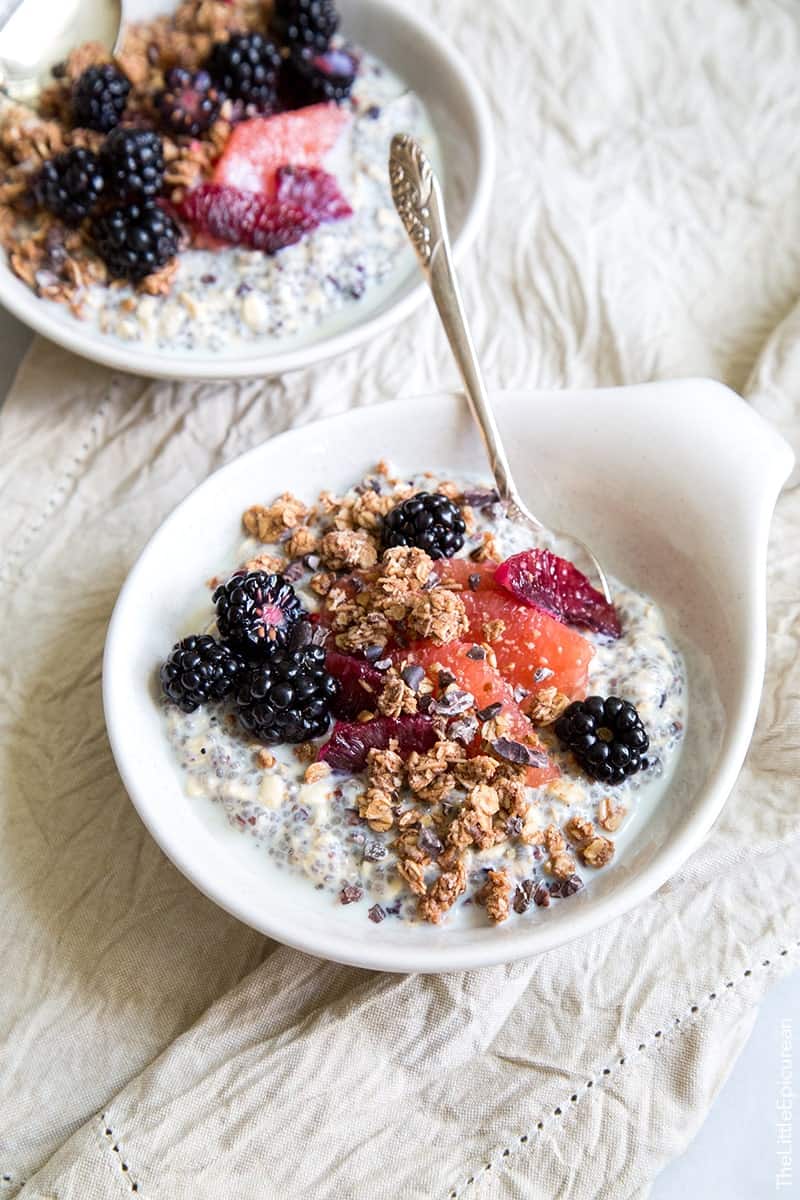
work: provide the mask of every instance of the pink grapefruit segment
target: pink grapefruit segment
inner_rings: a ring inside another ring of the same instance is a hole
[[[350,119],[349,113],[335,104],[318,104],[309,107],[268,117],[257,117],[242,122],[233,129],[214,171],[213,182],[244,191],[273,194],[277,169],[283,166],[316,167],[333,147]]]
[[[393,654],[397,661],[413,661],[425,667],[427,673],[436,683],[438,667],[448,672],[453,676],[458,687],[474,696],[478,709],[484,709],[499,702],[508,722],[508,736],[540,751],[532,726],[515,701],[512,687],[488,661],[469,657],[474,645],[468,642],[453,642],[440,646],[425,642],[417,642],[404,651]],[[560,774],[558,767],[549,762],[545,766],[528,768],[527,786],[537,787]],[[473,749],[478,750],[479,742]]]
[[[532,692],[544,687],[553,687],[571,699],[583,698],[586,693],[589,664],[595,652],[591,644],[578,633],[538,608],[529,608],[495,585],[494,576],[497,564],[492,562],[476,564],[464,559],[450,559],[435,564],[441,579],[451,579],[464,584],[460,594],[465,606],[469,623],[468,636],[478,643],[489,643],[496,656],[498,669],[502,676],[513,685],[519,685]],[[468,581],[473,576],[473,587]],[[492,622],[503,622],[493,627]]]

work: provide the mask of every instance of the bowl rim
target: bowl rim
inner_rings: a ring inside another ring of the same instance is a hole
[[[250,354],[228,360],[221,366],[212,353],[179,355],[165,351],[144,351],[135,343],[127,345],[66,321],[49,307],[49,302],[37,296],[13,274],[5,260],[0,258],[0,304],[28,327],[68,350],[94,362],[118,370],[158,379],[217,380],[253,377],[269,378],[306,368],[349,351],[373,339],[408,318],[426,298],[428,290],[422,276],[409,292],[384,310],[351,327],[307,347]],[[394,21],[406,26],[426,49],[459,82],[465,103],[464,120],[475,129],[477,170],[461,230],[453,240],[453,252],[458,262],[475,240],[487,216],[495,177],[496,152],[493,125],[488,101],[463,55],[430,21],[404,9],[399,0],[369,0],[372,7],[386,11]]]
[[[145,545],[122,586],[108,628],[103,663],[103,702],[109,741],[122,781],[145,826],[172,862],[200,891],[236,918],[280,942],[313,955],[364,968],[400,972],[438,973],[513,962],[562,945],[623,915],[652,894],[675,873],[706,837],[732,790],[746,754],[760,703],[766,652],[766,536],[759,548],[759,561],[752,575],[749,595],[741,599],[754,615],[753,636],[746,650],[745,683],[730,713],[716,765],[695,797],[693,808],[674,838],[661,847],[652,860],[612,892],[570,910],[570,916],[557,922],[538,922],[509,943],[502,939],[464,946],[388,946],[363,940],[341,931],[307,933],[298,923],[288,928],[261,909],[256,913],[241,896],[229,894],[221,884],[196,869],[192,855],[166,837],[160,825],[158,804],[139,785],[136,772],[137,750],[125,740],[115,696],[115,660],[122,652],[129,597],[134,595],[154,543],[168,532],[204,488],[218,487],[227,472],[241,472],[242,464],[262,453],[264,447],[310,429],[322,434],[331,424],[356,426],[368,411],[380,408],[390,428],[393,413],[406,412],[412,402],[430,405],[459,393],[442,391],[339,413],[298,429],[291,429],[247,451],[209,476],[173,509]],[[767,430],[767,426],[740,397],[723,386],[704,380],[679,380],[671,384],[657,383],[605,389],[574,389],[556,392],[510,390],[493,392],[495,400],[541,399],[556,394],[561,399],[602,391],[606,395],[678,387],[712,389],[726,403],[739,405]],[[762,519],[769,521],[781,485],[791,470],[793,455],[783,439],[771,431],[774,453],[764,500]]]

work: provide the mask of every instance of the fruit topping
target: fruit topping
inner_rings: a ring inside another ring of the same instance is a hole
[[[240,657],[227,646],[221,645],[208,635],[192,635],[177,643],[160,669],[160,680],[165,697],[189,714],[208,701],[221,700],[231,693],[245,666]]]
[[[413,546],[423,550],[433,559],[452,557],[463,546],[465,530],[464,519],[458,506],[447,497],[439,493],[420,492],[403,501],[392,509],[384,519],[382,529],[383,544],[385,548],[400,546]]]
[[[137,281],[165,266],[178,253],[179,231],[172,218],[153,202],[141,202],[113,209],[96,217],[92,222],[91,235],[95,248],[107,267],[112,277]]]
[[[307,615],[293,588],[282,575],[258,571],[245,574],[237,574],[214,590],[213,599],[216,606],[217,624],[221,638],[249,658],[265,658],[284,646],[295,625]]]
[[[319,169],[285,167],[278,171],[277,188],[274,196],[242,191],[231,187],[212,183],[199,185],[187,194],[180,208],[180,214],[191,226],[193,230],[230,244],[242,245],[271,254],[297,241],[320,224],[350,216],[353,212],[340,192],[334,177]]]
[[[86,148],[72,148],[45,162],[39,174],[35,187],[36,198],[41,205],[70,225],[77,225],[93,211],[102,194],[104,187],[104,178],[97,156]]]
[[[280,205],[274,199],[251,192],[243,192],[227,186],[215,184],[200,184],[186,195],[179,209],[181,217],[190,225],[199,244],[207,235],[218,242],[245,246],[272,254],[285,247],[296,243],[307,233],[316,228],[317,223],[312,216],[291,205]]]
[[[278,77],[281,65],[281,54],[276,44],[257,32],[234,34],[225,42],[219,42],[215,44],[205,65],[209,75],[223,95],[234,100],[239,100],[262,111],[269,109],[275,102]]]
[[[318,757],[335,770],[355,773],[363,770],[366,766],[369,749],[387,749],[392,741],[397,743],[397,752],[405,758],[414,750],[424,753],[434,745],[436,738],[432,719],[424,715],[409,715],[396,718],[378,717],[366,722],[340,722],[335,725],[329,740],[321,749]]]
[[[220,97],[207,71],[192,72],[182,67],[173,67],[167,72],[165,80],[166,88],[157,95],[156,103],[164,126],[173,135],[196,138],[209,129],[219,115],[220,107]]]
[[[72,114],[75,125],[105,133],[117,126],[124,111],[131,88],[129,80],[112,63],[99,66],[91,66],[81,74],[74,86],[72,101]]]
[[[608,784],[619,784],[627,777],[648,766],[646,755],[649,745],[649,738],[636,708],[630,703],[614,696],[606,698],[592,696],[584,701],[572,703],[555,724],[555,733],[564,747],[572,752],[583,769],[593,778]]]
[[[513,688],[490,663],[484,651],[481,658],[474,655],[483,648],[465,642],[451,642],[441,647],[419,643],[393,655],[398,662],[412,661],[423,665],[438,691],[429,711],[434,715],[459,718],[462,712],[474,707],[476,723],[471,737],[465,738],[473,752],[480,750],[481,733],[488,734],[492,749],[499,758],[529,766],[527,785],[536,787],[559,774],[558,768],[551,763],[537,741],[533,727],[516,702]],[[492,733],[485,722],[496,722],[498,733]],[[455,698],[456,704],[447,703],[451,697]],[[448,736],[454,736],[450,725]],[[466,697],[466,704],[459,698]]]
[[[511,556],[497,567],[495,581],[520,601],[549,613],[561,621],[616,638],[622,634],[619,618],[614,608],[578,569],[570,562],[545,549],[532,549]]]
[[[109,194],[119,199],[140,198],[152,199],[157,196],[163,186],[164,172],[163,144],[160,137],[150,130],[130,128],[119,126],[109,134],[100,150],[100,160]]]
[[[288,112],[265,118],[254,118],[239,123],[232,132],[214,171],[213,182],[246,191],[273,193],[276,185],[276,172],[285,165],[317,167],[334,145],[351,118],[347,112],[332,104],[319,104],[294,112]]]
[[[276,0],[271,21],[271,30],[278,40],[289,47],[310,48],[320,52],[325,50],[338,27],[339,19],[333,0]]]
[[[449,579],[462,584],[461,597],[468,619],[468,636],[478,645],[487,644],[496,658],[498,670],[511,684],[531,694],[545,688],[554,688],[565,697],[578,698],[585,694],[589,664],[595,653],[594,647],[581,635],[543,611],[521,603],[496,585],[494,575],[498,565],[492,562],[476,564],[462,558],[437,563],[437,572],[444,581]]]
[[[354,719],[364,710],[374,711],[385,682],[385,674],[365,661],[333,650],[327,652],[327,669],[338,681],[340,685],[339,693],[333,709],[334,715],[338,718],[348,720]]]
[[[279,169],[277,173],[276,201],[281,205],[298,208],[305,214],[313,218],[316,223],[326,223],[352,216],[352,208],[339,190],[335,177],[319,168],[289,165]]]
[[[258,740],[267,744],[304,742],[323,735],[330,724],[332,705],[338,693],[338,683],[326,669],[324,648],[313,644],[296,649],[279,649],[263,662],[248,667],[238,682],[235,697],[239,721],[245,730]]]
[[[313,54],[306,51],[294,52],[285,65],[285,84],[288,96],[294,106],[300,107],[322,101],[340,103],[349,96],[358,73],[359,64],[355,56],[345,49],[333,48],[319,54]]]

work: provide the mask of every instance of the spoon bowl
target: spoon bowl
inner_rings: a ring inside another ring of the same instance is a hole
[[[16,102],[31,105],[48,81],[54,66],[64,60],[74,48],[87,41],[101,42],[110,52],[118,42],[123,20],[123,0],[36,0],[23,0],[15,6],[12,2],[11,14],[0,27],[0,89]]]

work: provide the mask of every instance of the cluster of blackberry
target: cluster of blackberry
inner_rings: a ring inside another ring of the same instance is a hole
[[[203,704],[232,697],[241,726],[255,738],[267,744],[303,742],[323,735],[330,724],[331,710],[339,691],[339,684],[326,668],[326,651],[314,642],[307,614],[291,585],[281,575],[254,572],[237,574],[214,591],[219,642],[209,635],[194,635],[176,644],[160,670],[163,694],[187,713]]]
[[[89,67],[78,80],[73,94],[73,117],[77,125],[107,133],[98,153],[76,146],[59,154],[44,164],[34,187],[37,202],[72,227],[90,219],[89,237],[113,277],[136,281],[160,269],[177,254],[180,230],[170,216],[156,203],[164,181],[164,159],[162,142],[157,132],[120,125],[131,85],[115,66]]]

